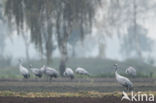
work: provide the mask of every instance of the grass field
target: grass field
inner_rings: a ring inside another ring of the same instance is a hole
[[[130,78],[130,79],[134,84],[134,91],[136,92],[140,91],[144,93],[153,93],[156,97],[156,68],[153,66],[149,64],[136,60],[129,60],[122,62],[107,59],[89,58],[78,58],[80,59],[69,58],[68,62],[67,63],[67,67],[71,67],[74,71],[79,66],[84,68],[90,72],[92,76],[88,77],[84,77],[77,75],[76,76],[74,80],[71,80],[67,78],[64,78],[60,77],[56,79],[49,81],[48,82],[46,78],[37,79],[31,74],[31,78],[27,80],[24,80],[20,73],[19,74],[18,66],[14,65],[15,66],[6,66],[0,67],[0,103],[130,103],[132,102],[127,101],[123,101],[121,102],[122,90],[126,90],[118,84],[115,79],[114,74],[114,70],[112,66],[113,64],[118,63],[120,66],[119,73],[125,76],[128,76],[124,73],[125,69],[129,66],[132,66],[136,68],[137,72],[137,76],[134,78]],[[45,61],[40,61],[32,60],[31,63],[34,67],[40,67],[45,64]],[[55,67],[58,71],[59,63],[59,59],[54,59],[53,61],[51,65],[50,63],[50,67]],[[24,66],[28,67],[28,63],[24,63]],[[149,102],[135,102],[138,103],[151,103]]]
[[[145,78],[149,77],[156,78],[156,67],[155,67],[151,65],[140,61],[141,60],[131,59],[127,60],[122,62],[114,60],[107,59],[91,58],[69,58],[68,62],[67,63],[67,67],[71,67],[74,71],[77,67],[82,67],[89,71],[91,73],[91,77],[114,77],[114,70],[112,65],[116,63],[118,63],[120,67],[119,72],[120,73],[126,76],[124,72],[127,67],[132,66],[136,68],[137,72],[137,77]],[[0,78],[5,79],[13,78],[16,79],[22,78],[22,77],[19,72],[18,67],[18,65],[8,65],[10,66],[5,66],[1,67],[0,65]],[[38,60],[31,60],[30,63],[35,67],[39,68],[45,64],[46,64],[45,60],[42,61]],[[59,61],[61,61],[57,58],[53,58],[55,59],[51,62],[50,67],[54,67],[57,71],[59,66]],[[29,63],[24,62],[24,66],[28,68]]]

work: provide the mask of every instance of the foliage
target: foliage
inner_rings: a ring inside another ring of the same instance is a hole
[[[122,43],[121,44],[121,53],[127,58],[131,57],[132,51],[134,55],[134,57],[142,58],[143,54],[144,51],[148,51],[146,50],[149,49],[148,52],[152,49],[152,40],[147,37],[148,30],[146,29],[145,28],[143,24],[141,23],[148,19],[149,16],[148,15],[149,12],[152,13],[154,12],[154,7],[155,3],[145,0],[144,1],[140,0],[129,0],[131,1],[123,0],[110,0],[108,7],[108,12],[106,16],[107,23],[106,29],[110,34],[114,34],[118,35],[119,39],[121,39]],[[149,45],[150,43],[150,46],[144,46],[144,47],[141,45]],[[145,42],[142,41],[144,40]]]
[[[74,25],[77,24],[80,29],[81,33],[79,34],[83,39],[85,34],[84,30],[91,30],[92,25],[92,21],[94,17],[96,7],[100,0],[96,1],[96,0],[89,1],[91,0],[38,0],[14,0],[16,1],[11,0],[7,0],[6,3],[5,13],[8,18],[8,19],[11,23],[14,19],[15,20],[18,32],[22,31],[25,23],[31,32],[31,40],[36,46],[40,51],[42,53],[46,50],[47,63],[49,64],[48,60],[49,61],[52,54],[53,46],[53,37],[56,36],[56,40],[60,51],[61,57],[61,62],[60,66],[61,74],[62,74],[65,68],[65,66],[67,58],[67,42],[70,35],[72,31]]]
[[[152,48],[153,40],[151,40],[147,35],[147,31],[148,33],[147,29],[143,28],[141,25],[137,25],[136,30],[136,34],[134,31],[134,26],[130,26],[128,29],[128,33],[123,36],[123,41],[121,45],[121,52],[126,56],[132,57],[135,53],[136,58],[137,57],[140,55],[137,55],[137,51],[138,52],[136,48],[137,48],[138,45],[140,49],[142,52],[150,52]],[[138,37],[137,41],[136,42],[135,35],[139,36]]]
[[[1,55],[0,56],[0,67],[6,67],[11,66],[12,61],[12,57],[8,56],[9,57],[5,57]]]

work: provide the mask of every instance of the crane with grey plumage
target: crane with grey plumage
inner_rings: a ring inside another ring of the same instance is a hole
[[[89,76],[89,72],[83,68],[82,67],[78,67],[75,71],[75,73],[82,75],[86,75]]]
[[[115,70],[115,76],[118,83],[119,83],[128,90],[129,90],[129,91],[133,89],[133,84],[128,78],[123,76],[119,74],[118,75],[117,69],[118,71],[118,65],[116,64],[114,64]]]
[[[30,78],[30,74],[27,68],[22,65],[22,61],[23,60],[19,59],[19,69],[20,73],[24,76],[23,77],[27,79]]]
[[[74,79],[74,73],[72,69],[70,68],[66,68],[64,73],[62,74],[66,77],[69,77],[71,80]]]
[[[30,63],[29,67],[34,75],[37,77],[41,78],[43,73],[42,73],[41,69],[36,68],[32,68],[32,65]]]
[[[50,80],[53,78],[57,78],[59,75],[58,70],[57,72],[54,68],[48,67],[44,65],[42,66],[44,67],[41,67],[42,74],[43,72],[48,78],[49,76]]]
[[[133,67],[132,66],[128,67],[125,71],[125,73],[133,77],[137,76],[136,75],[136,69]]]

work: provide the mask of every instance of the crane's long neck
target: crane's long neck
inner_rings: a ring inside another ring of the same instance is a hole
[[[22,63],[19,63],[19,68],[20,70],[23,66]]]
[[[22,67],[22,65],[23,64],[19,63],[19,67]]]
[[[117,71],[118,67],[117,69],[117,65],[115,71],[115,75],[116,77],[120,76]]]
[[[115,74],[116,77],[119,75],[116,69]]]
[[[117,71],[116,69],[115,74],[117,80],[118,78],[122,77]]]

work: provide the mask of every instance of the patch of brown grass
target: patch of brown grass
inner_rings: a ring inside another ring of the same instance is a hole
[[[99,92],[93,91],[83,92],[83,91],[75,93],[69,92],[62,93],[52,92],[21,92],[5,91],[0,91],[0,96],[8,96],[23,97],[28,97],[32,98],[39,97],[94,97],[92,98],[96,97],[101,98],[105,96],[121,96],[122,94],[122,92],[116,92],[118,91],[114,92]],[[146,91],[148,92],[141,92],[144,93],[148,93],[146,94],[150,93],[154,94],[156,97],[156,91],[152,91],[152,92],[150,91]],[[129,92],[128,94],[130,94]]]

